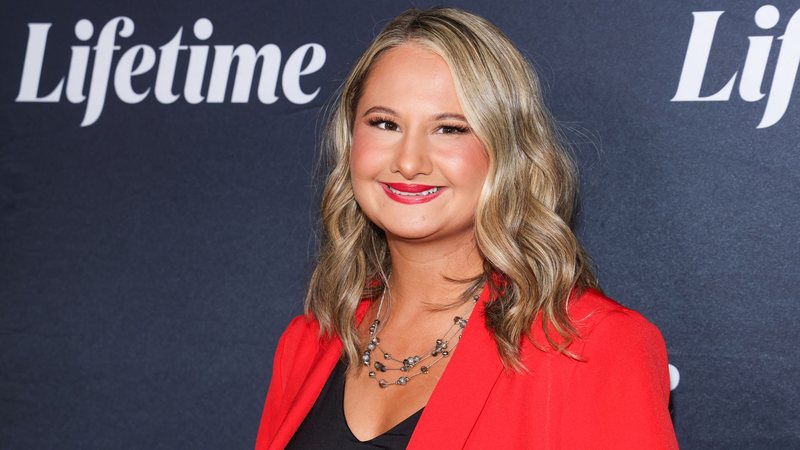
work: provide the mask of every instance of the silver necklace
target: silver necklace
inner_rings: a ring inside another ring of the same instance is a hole
[[[432,366],[450,355],[461,339],[463,330],[469,320],[461,316],[454,316],[452,325],[435,341],[432,349],[422,356],[418,355],[409,356],[403,359],[397,359],[381,347],[381,341],[377,334],[381,323],[380,318],[387,287],[381,297],[375,319],[369,327],[369,340],[365,350],[362,355],[362,363],[369,368],[372,362],[372,367],[368,374],[370,378],[375,379],[380,388],[385,388],[396,385],[402,387],[415,377],[427,374]],[[389,381],[384,378],[378,378],[378,373],[385,373],[389,371],[399,371],[403,373],[394,381]],[[372,355],[375,350],[382,354],[384,362],[374,360]],[[475,294],[472,299],[471,308],[478,301],[479,295]],[[399,367],[395,365],[387,365],[387,363],[400,363]],[[456,338],[455,342],[451,346],[451,339]],[[428,363],[428,359],[434,359]],[[416,372],[412,373],[417,366]]]

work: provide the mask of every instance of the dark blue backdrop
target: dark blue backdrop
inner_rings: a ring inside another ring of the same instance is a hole
[[[2,5],[0,96],[0,449],[252,448],[278,337],[292,315],[299,313],[314,250],[310,237],[315,208],[312,177],[321,111],[353,61],[387,19],[411,6],[430,6],[434,2],[155,2],[61,2],[50,0]],[[597,264],[604,289],[621,302],[642,312],[661,328],[681,380],[673,392],[674,422],[682,448],[800,448],[797,334],[800,249],[800,148],[797,129],[800,116],[796,54],[800,54],[800,8],[798,2],[712,1],[455,2],[494,21],[531,57],[545,84],[547,101],[575,146],[584,184],[579,233]],[[200,95],[207,96],[215,55],[241,44],[278,46],[281,56],[267,61],[279,74],[273,103],[259,101],[257,69],[248,102],[232,102],[235,75],[229,75],[224,101],[189,103],[183,87],[202,79]],[[104,78],[94,62],[108,60],[108,88],[98,120],[82,128],[92,82]],[[122,15],[134,26],[105,57],[93,49],[105,24]],[[180,45],[196,47],[178,51],[174,81],[157,75],[180,28]],[[769,102],[788,102],[785,112],[772,126],[758,128]],[[201,17],[213,23],[213,33],[205,40],[192,29]],[[699,101],[719,92],[736,73],[726,101]],[[125,103],[127,78],[133,92],[149,94],[139,103]],[[201,55],[208,48],[208,64],[191,67],[189,54]],[[297,82],[303,94],[319,93],[309,102],[292,101]],[[22,79],[26,56],[40,81]],[[164,87],[180,98],[166,104]],[[297,50],[315,42],[318,54]],[[63,76],[65,85],[45,103]],[[36,48],[45,48],[36,71]]]

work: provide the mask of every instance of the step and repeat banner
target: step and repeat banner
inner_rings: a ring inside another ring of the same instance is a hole
[[[0,130],[0,449],[245,449],[253,446],[278,336],[300,308],[315,250],[313,229],[317,208],[316,147],[326,107],[354,60],[386,21],[411,6],[433,6],[435,2],[143,1],[46,1],[5,3],[1,8]],[[507,33],[533,63],[544,83],[546,100],[574,149],[583,180],[578,232],[597,265],[604,290],[620,302],[640,311],[662,330],[668,346],[672,379],[672,414],[680,445],[687,449],[800,449],[800,350],[800,141],[800,3],[793,1],[571,1],[457,2],[452,4],[487,17]]]

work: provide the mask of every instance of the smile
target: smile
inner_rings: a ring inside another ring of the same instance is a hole
[[[401,191],[396,189],[391,186],[387,186],[390,191],[395,194],[405,196],[424,196],[432,194],[436,192],[441,188],[438,187],[434,187],[430,189],[424,191],[418,192],[407,192]]]
[[[411,204],[425,203],[434,199],[444,190],[445,187],[414,184],[394,183],[380,183],[386,194],[392,199],[400,203]]]

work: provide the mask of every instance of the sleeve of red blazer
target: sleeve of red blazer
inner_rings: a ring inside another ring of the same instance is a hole
[[[567,448],[577,448],[589,438],[594,449],[678,449],[668,408],[669,396],[669,377],[666,347],[659,330],[640,315],[632,310],[623,309],[612,312],[606,317],[602,318],[584,338],[584,345],[581,355],[585,360],[585,364],[578,364],[576,380],[581,380],[579,386],[572,386],[572,401],[578,408],[571,408],[574,417],[566,418],[581,432],[574,434],[575,442],[570,443],[571,438],[566,436]]]

